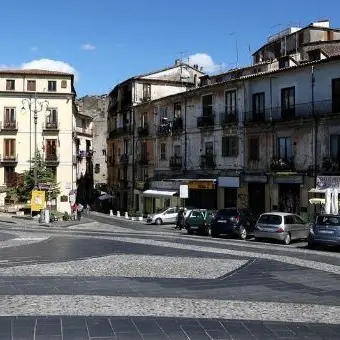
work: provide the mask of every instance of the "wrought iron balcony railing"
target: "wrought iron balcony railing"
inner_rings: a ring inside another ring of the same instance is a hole
[[[210,154],[200,155],[200,167],[203,168],[214,168],[216,167],[215,156],[216,155]]]

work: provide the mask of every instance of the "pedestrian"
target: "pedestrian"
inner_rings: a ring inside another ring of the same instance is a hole
[[[77,216],[78,206],[76,202],[72,205],[71,212],[72,210],[72,219],[75,220],[76,220]]]
[[[176,225],[175,229],[180,229],[180,231],[183,227],[184,223],[184,208],[183,210],[182,208],[178,210],[177,221],[176,220]]]

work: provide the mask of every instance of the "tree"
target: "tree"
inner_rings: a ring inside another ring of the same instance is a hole
[[[41,154],[38,150],[36,154],[37,160],[37,180],[38,184],[46,183],[50,183],[50,187],[49,196],[50,199],[56,199],[60,192],[60,187],[58,182],[57,184],[56,178],[51,169],[46,167]],[[19,201],[24,202],[30,200],[31,196],[31,192],[34,188],[34,168],[29,169],[24,172],[23,181],[22,185],[18,185],[8,190],[8,194],[13,195],[14,193]],[[35,160],[33,158],[33,163]]]

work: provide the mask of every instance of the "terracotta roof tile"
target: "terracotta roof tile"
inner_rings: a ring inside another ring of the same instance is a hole
[[[70,73],[55,71],[48,70],[34,69],[0,69],[0,74],[6,74],[25,75],[44,75],[49,76],[47,75],[64,76],[74,76]]]

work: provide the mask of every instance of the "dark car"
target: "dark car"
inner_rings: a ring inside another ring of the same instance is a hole
[[[225,208],[217,211],[211,223],[211,237],[217,237],[223,234],[237,237],[244,240],[246,239],[248,235],[254,235],[254,231],[258,215],[258,214],[249,209],[229,208]]]
[[[185,228],[186,228],[189,235],[193,234],[193,232],[196,232],[201,234],[210,235],[210,224],[213,217],[213,212],[209,210],[205,209],[193,209],[188,216],[185,221]]]
[[[311,226],[308,237],[308,248],[314,248],[318,246],[327,245],[331,245],[340,246],[340,215],[323,214],[316,217],[314,224]]]

